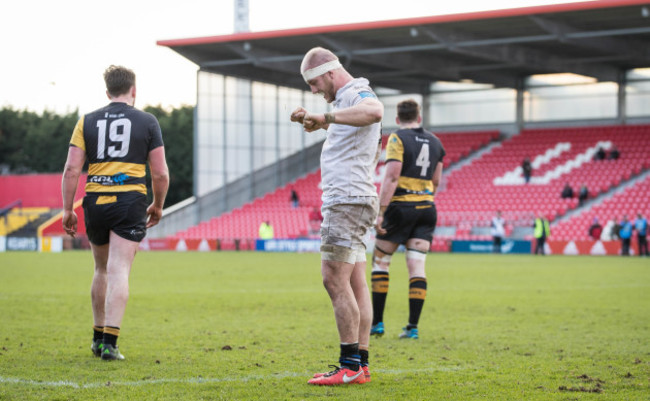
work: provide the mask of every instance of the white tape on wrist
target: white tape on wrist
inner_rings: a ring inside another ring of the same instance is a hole
[[[325,63],[313,68],[307,70],[301,73],[306,83],[309,84],[308,80],[309,81],[315,78],[328,72],[342,67],[342,66],[338,59],[336,59]]]

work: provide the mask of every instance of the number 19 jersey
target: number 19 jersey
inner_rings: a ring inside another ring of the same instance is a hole
[[[85,115],[77,122],[69,146],[75,146],[85,151],[88,163],[88,176],[85,188],[86,193],[100,193],[133,192],[147,193],[145,176],[148,157],[150,151],[163,145],[162,134],[158,121],[152,114],[144,112],[122,102],[113,102],[109,105]]]

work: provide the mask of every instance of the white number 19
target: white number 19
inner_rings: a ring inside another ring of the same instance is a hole
[[[117,158],[126,156],[128,153],[130,141],[131,127],[131,120],[124,118],[123,118],[112,121],[109,127],[109,138],[111,142],[119,142],[121,145],[118,151],[114,145],[109,146],[107,152],[109,157]],[[98,135],[97,154],[97,159],[105,159],[106,139],[106,130],[107,120],[97,120]],[[118,129],[121,125],[122,131],[120,134]]]

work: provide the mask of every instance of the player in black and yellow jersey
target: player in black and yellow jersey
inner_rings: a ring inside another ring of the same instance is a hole
[[[373,258],[372,281],[373,320],[370,334],[377,335],[384,335],[383,315],[389,284],[389,268],[391,257],[400,244],[406,245],[406,261],[409,272],[409,316],[408,323],[399,337],[417,339],[419,335],[417,327],[426,295],[427,284],[425,270],[425,259],[430,246],[437,219],[434,196],[442,174],[442,162],[445,152],[440,140],[430,132],[421,127],[422,120],[418,103],[413,100],[404,100],[397,105],[398,115],[396,120],[401,129],[390,135],[386,149],[386,167],[385,176],[380,189],[380,211],[376,223],[377,234]]]
[[[106,106],[83,116],[77,123],[71,139],[62,182],[63,204],[63,226],[68,235],[75,236],[77,229],[77,217],[73,209],[74,198],[82,168],[87,159],[89,165],[83,205],[86,230],[92,249],[95,266],[91,292],[94,321],[92,350],[95,355],[105,360],[124,359],[116,345],[129,293],[128,277],[139,243],[145,237],[146,229],[158,223],[162,216],[162,210],[169,184],[169,177],[160,127],[154,116],[134,108],[136,92],[135,75],[132,70],[119,66],[111,66],[103,73],[110,103]],[[150,167],[153,191],[153,203],[147,207],[145,173],[147,161]]]

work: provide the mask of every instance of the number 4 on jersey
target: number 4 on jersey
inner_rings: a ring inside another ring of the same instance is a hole
[[[427,170],[431,164],[429,157],[429,146],[426,142],[425,144],[423,144],[419,154],[415,162],[415,166],[421,167],[421,171],[420,176],[426,176]]]

